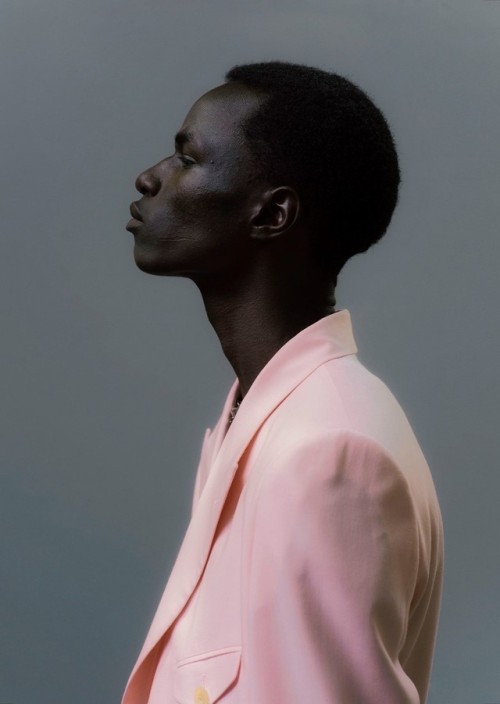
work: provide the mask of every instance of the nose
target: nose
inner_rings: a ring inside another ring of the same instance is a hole
[[[135,187],[142,195],[155,196],[160,189],[161,183],[157,176],[153,173],[152,169],[147,169],[137,176],[135,183]]]

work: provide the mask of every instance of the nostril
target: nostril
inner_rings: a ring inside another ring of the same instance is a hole
[[[143,195],[147,195],[154,196],[159,191],[160,187],[160,182],[157,177],[152,174],[151,171],[145,171],[140,174],[137,178],[135,182],[135,186],[138,191]]]
[[[135,182],[135,187],[138,192],[143,195],[145,195],[145,189],[143,183],[140,179],[138,176]]]

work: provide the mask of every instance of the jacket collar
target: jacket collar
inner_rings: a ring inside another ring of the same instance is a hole
[[[308,376],[319,366],[329,360],[356,353],[357,349],[353,336],[350,315],[346,309],[321,318],[310,326],[302,330],[281,347],[261,370],[241,403],[235,418],[226,431],[230,411],[239,392],[238,378],[233,383],[226,399],[222,413],[214,430],[214,446],[212,458],[221,452],[226,462],[237,461],[258,429],[279,404]]]
[[[234,381],[224,404],[222,413],[212,435],[212,462],[206,482],[194,511],[169,579],[141,652],[127,684],[122,704],[135,704],[143,701],[136,695],[151,683],[155,668],[145,662],[182,610],[196,587],[208,558],[220,515],[240,459],[248,445],[263,423],[294,389],[317,368],[329,360],[357,353],[357,348],[353,337],[349,312],[343,310],[328,315],[302,330],[281,347],[260,372],[241,403],[235,418],[226,431],[230,410],[239,391],[238,378]]]

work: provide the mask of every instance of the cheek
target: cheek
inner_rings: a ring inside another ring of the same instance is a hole
[[[181,173],[172,173],[165,180],[163,189],[156,197],[148,219],[148,236],[159,242],[178,239],[195,241],[206,249],[226,241],[232,241],[236,233],[241,231],[244,224],[244,206],[247,195],[245,184],[239,183],[236,178],[230,174],[212,171],[208,173],[195,169]]]
[[[154,202],[148,214],[147,221],[147,230],[150,237],[161,241],[165,239],[172,239],[176,233],[189,227],[190,224],[194,224],[197,212],[196,207],[193,207],[192,199],[187,198],[182,194],[178,193],[174,195],[163,196],[159,195]]]
[[[187,232],[191,231],[194,235],[200,231],[204,233],[211,239],[220,239],[241,228],[244,217],[242,198],[240,194],[212,190],[208,191],[201,189],[185,198],[181,193],[171,198],[170,208],[167,208],[163,214],[164,224],[171,223],[181,227],[183,231]]]

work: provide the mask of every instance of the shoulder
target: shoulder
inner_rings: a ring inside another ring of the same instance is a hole
[[[405,525],[407,530],[426,544],[433,543],[442,533],[441,514],[430,469],[405,415],[394,397],[383,383],[363,368],[347,369],[332,365],[323,365],[286,399],[273,415],[256,473],[258,501],[285,523],[302,512],[320,510],[356,524],[356,516],[370,517],[373,521],[389,526]]]
[[[262,474],[260,483],[264,491],[280,492],[286,489],[285,496],[306,495],[315,492],[341,493],[349,490],[367,494],[381,489],[389,485],[397,486],[401,492],[410,494],[411,490],[404,471],[400,468],[397,461],[388,450],[371,437],[346,428],[319,428],[305,433],[304,430],[288,437],[285,442],[273,440],[272,433],[266,445],[265,459],[266,467]],[[275,425],[273,429],[280,434],[281,428]]]
[[[345,357],[330,360],[318,367],[310,374],[286,397],[269,418],[270,428],[267,444],[268,449],[280,453],[306,451],[313,447],[336,450],[341,447],[359,450],[376,455],[386,453],[404,473],[411,466],[419,467],[424,474],[428,469],[417,439],[402,408],[387,386],[360,363],[353,354]]]

